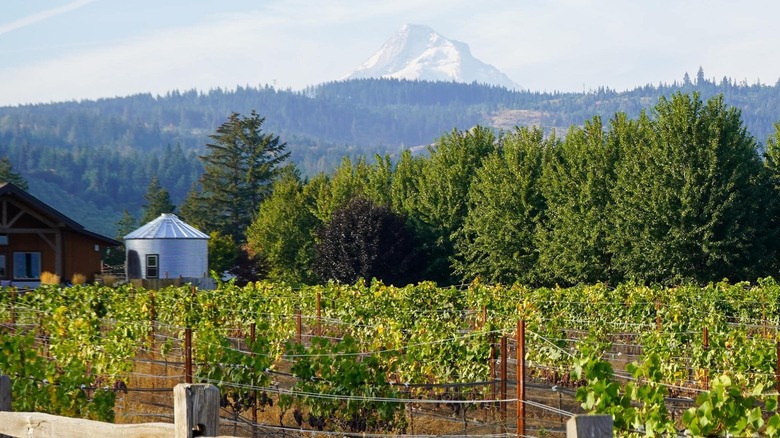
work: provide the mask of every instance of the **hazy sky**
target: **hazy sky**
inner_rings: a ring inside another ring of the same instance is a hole
[[[261,0],[3,0],[0,4],[0,105],[119,96],[142,92],[164,95],[166,91],[269,84],[297,89],[342,77],[363,62],[405,23],[427,25],[448,38],[468,43],[474,56],[498,68],[524,88],[539,91],[580,91],[603,86],[622,90],[645,84],[680,80],[686,71],[694,77],[700,65],[708,78],[728,76],[743,81],[773,84],[780,78],[780,37],[777,30],[780,2],[773,0],[652,0],[393,0],[389,1]]]

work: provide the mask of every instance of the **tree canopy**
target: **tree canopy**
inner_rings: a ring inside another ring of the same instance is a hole
[[[270,193],[272,184],[282,163],[289,157],[289,152],[285,152],[286,143],[280,141],[279,136],[263,132],[262,126],[265,119],[252,110],[250,116],[242,116],[236,113],[231,114],[226,122],[218,127],[215,134],[209,136],[211,142],[206,144],[207,153],[202,156],[204,172],[200,180],[201,192],[192,194],[191,202],[202,205],[189,211],[201,216],[195,219],[209,231],[216,231],[224,235],[230,235],[238,243],[245,242],[245,233],[252,221],[259,205]]]

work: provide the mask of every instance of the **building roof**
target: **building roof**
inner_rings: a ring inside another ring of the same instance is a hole
[[[169,213],[163,213],[157,218],[134,231],[124,237],[125,240],[136,239],[210,239],[208,235],[187,224],[178,218],[175,214]]]
[[[88,236],[102,242],[108,246],[118,246],[122,243],[115,240],[87,230],[81,225],[38,199],[10,182],[0,182],[0,197],[14,197],[19,199],[32,208],[55,220],[60,226],[82,235]]]

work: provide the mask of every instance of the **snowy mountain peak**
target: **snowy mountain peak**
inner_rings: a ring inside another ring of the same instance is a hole
[[[406,24],[382,45],[382,47],[355,70],[340,79],[371,78],[389,78],[436,81],[475,82],[514,88],[519,88],[511,79],[494,67],[473,57],[467,44],[443,37],[428,26]]]

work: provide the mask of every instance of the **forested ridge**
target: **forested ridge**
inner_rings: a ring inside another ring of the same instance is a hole
[[[175,205],[182,202],[203,171],[201,159],[208,136],[233,113],[247,114],[253,110],[265,118],[264,130],[280,135],[291,155],[290,159],[306,177],[334,170],[344,157],[386,155],[396,161],[402,150],[430,144],[453,129],[465,130],[477,125],[507,130],[531,124],[541,126],[548,135],[553,129],[561,135],[572,125],[580,126],[596,114],[607,120],[617,111],[633,117],[657,102],[658,97],[676,92],[700,92],[703,99],[721,94],[725,103],[739,108],[746,128],[762,148],[780,111],[780,88],[730,79],[707,79],[701,70],[697,77],[670,84],[649,85],[625,92],[601,88],[580,93],[513,91],[487,85],[368,79],[326,83],[298,91],[276,89],[270,86],[239,87],[235,90],[172,91],[161,97],[146,94],[89,101],[52,103],[0,108],[0,155],[8,157],[15,169],[29,181],[32,193],[94,231],[113,236],[124,209],[140,218],[145,193],[153,177],[157,176],[161,186],[168,190]]]

